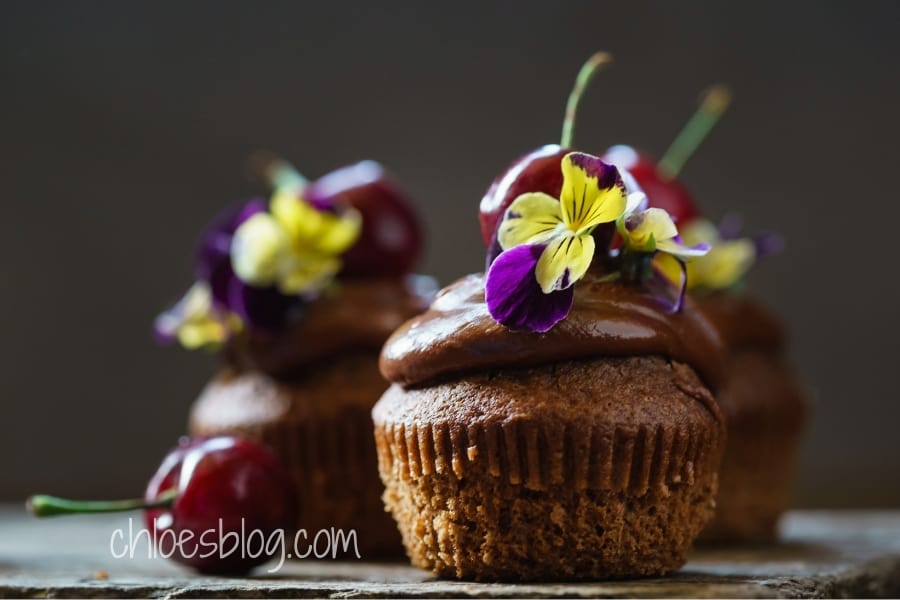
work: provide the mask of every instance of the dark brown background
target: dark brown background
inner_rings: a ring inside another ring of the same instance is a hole
[[[214,211],[251,190],[240,169],[247,151],[263,147],[281,152],[311,177],[360,158],[376,158],[390,167],[413,193],[430,231],[430,251],[422,267],[445,282],[482,264],[475,208],[486,185],[511,159],[536,145],[556,141],[565,97],[580,62],[597,49],[612,50],[618,62],[596,80],[584,103],[577,138],[579,148],[595,152],[624,141],[660,154],[689,114],[699,90],[711,82],[728,81],[737,93],[734,108],[683,173],[710,214],[741,210],[753,228],[777,227],[788,236],[788,251],[753,274],[752,287],[785,315],[793,329],[795,362],[818,396],[815,419],[806,441],[796,499],[804,506],[900,505],[900,406],[897,383],[899,286],[897,282],[900,4],[858,2],[602,2],[399,3],[247,2],[5,2],[0,5],[0,250],[2,261],[0,388],[1,498],[15,500],[34,490],[91,496],[138,494],[163,453],[183,430],[188,406],[213,366],[208,355],[154,347],[148,331],[152,318],[190,283],[189,255],[199,229]]]

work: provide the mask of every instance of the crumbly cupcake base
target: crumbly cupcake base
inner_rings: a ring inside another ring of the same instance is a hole
[[[228,369],[222,371],[206,387],[192,409],[189,430],[192,435],[239,435],[267,443],[279,455],[292,477],[299,503],[297,528],[306,530],[310,540],[322,529],[342,529],[346,535],[356,530],[356,546],[362,559],[378,560],[403,556],[403,549],[396,525],[386,512],[381,497],[384,487],[378,476],[372,433],[371,407],[387,385],[378,373],[375,353],[343,356],[314,368],[292,380],[276,380],[258,371],[239,372]],[[337,556],[350,560],[358,559],[350,548],[349,554]]]
[[[380,473],[387,487],[383,499],[398,523],[412,563],[446,577],[487,581],[586,580],[658,575],[680,568],[694,539],[712,515],[723,440],[723,420],[710,396],[691,368],[656,357],[590,359],[528,369],[479,374],[418,389],[391,388],[374,409]]]

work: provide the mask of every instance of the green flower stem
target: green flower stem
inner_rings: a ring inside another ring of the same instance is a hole
[[[621,257],[621,265],[620,269],[622,280],[627,283],[638,283],[647,279],[652,273],[652,260],[655,252],[639,252],[623,250]]]
[[[684,165],[707,136],[731,102],[731,93],[725,85],[717,85],[710,88],[704,93],[699,107],[676,137],[657,165],[661,176],[666,179],[673,179],[679,174]]]
[[[308,183],[308,179],[301,174],[296,168],[287,161],[267,151],[258,151],[250,156],[248,162],[250,170],[253,175],[262,179],[274,189],[286,187],[293,188],[302,188]]]
[[[571,148],[573,143],[575,119],[579,103],[588,84],[597,72],[612,61],[612,55],[606,52],[597,52],[589,58],[587,62],[582,66],[577,75],[574,86],[568,98],[563,124],[560,146],[564,148]]]
[[[150,502],[143,499],[133,499],[110,501],[82,501],[72,500],[45,495],[36,495],[29,498],[26,503],[28,509],[35,517],[44,517],[74,514],[120,512],[139,509],[152,508],[163,508],[171,506],[177,494],[177,489],[172,489],[162,493],[156,501]]]

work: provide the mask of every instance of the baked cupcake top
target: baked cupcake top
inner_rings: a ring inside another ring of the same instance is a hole
[[[201,237],[195,261],[196,281],[181,301],[157,318],[153,328],[160,342],[178,342],[186,348],[224,349],[223,356],[236,365],[281,374],[348,349],[376,350],[397,324],[426,308],[436,286],[430,278],[409,274],[421,252],[422,238],[419,223],[405,196],[377,163],[367,161],[340,169],[309,183],[288,164],[273,157],[267,157],[256,165],[274,187],[270,199],[256,198],[227,209],[215,218]]]

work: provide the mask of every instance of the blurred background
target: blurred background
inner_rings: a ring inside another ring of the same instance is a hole
[[[733,210],[744,214],[751,230],[775,228],[787,235],[787,252],[754,271],[751,289],[780,311],[792,328],[792,359],[816,395],[815,415],[804,444],[796,494],[799,506],[900,506],[900,406],[897,383],[899,285],[896,271],[900,121],[900,2],[456,2],[443,6],[419,2],[23,2],[0,3],[0,265],[0,428],[0,500],[17,501],[35,491],[82,496],[136,495],[185,426],[188,407],[216,365],[211,355],[155,346],[150,335],[151,320],[189,285],[195,237],[215,211],[253,192],[243,161],[256,148],[276,150],[312,178],[361,158],[375,158],[390,168],[412,194],[429,231],[429,250],[421,268],[446,283],[483,265],[476,206],[487,185],[512,159],[541,144],[558,141],[564,102],[580,64],[596,49],[613,51],[617,62],[597,78],[582,104],[575,146],[598,154],[614,143],[630,143],[659,156],[693,110],[699,91],[712,82],[728,82],[736,93],[733,107],[682,173],[698,202],[713,218]]]

